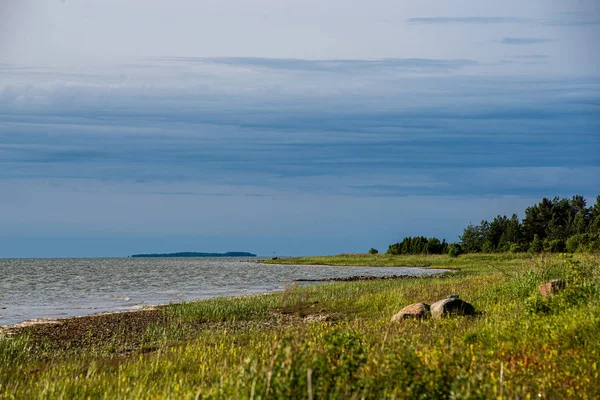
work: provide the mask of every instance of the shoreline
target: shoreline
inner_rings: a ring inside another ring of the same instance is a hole
[[[450,269],[439,269],[439,275],[435,274],[411,275],[390,275],[378,276],[360,275],[345,277],[337,277],[314,279],[297,279],[292,282],[354,282],[358,281],[381,280],[408,279],[416,279],[439,278],[445,278],[449,276],[444,273],[453,271]],[[460,269],[456,269],[457,272]]]
[[[278,293],[282,293],[285,289],[269,292],[263,292],[251,293],[244,295],[230,295],[218,296],[202,299],[196,299],[159,304],[134,305],[131,309],[111,311],[99,311],[83,315],[75,315],[59,317],[36,317],[24,320],[16,323],[4,325],[0,325],[0,340],[4,337],[12,335],[22,330],[25,330],[33,326],[44,325],[56,325],[68,320],[74,319],[89,318],[106,315],[131,313],[135,313],[143,311],[155,311],[170,304],[176,305],[188,302],[204,301],[216,298],[226,298],[231,299],[235,298]],[[359,275],[354,275],[346,277],[337,277],[314,279],[296,279],[291,281],[292,284],[313,283],[320,283],[349,282],[383,280],[437,278],[443,277],[445,273],[456,271],[461,269],[447,267],[441,268],[428,265],[408,266],[380,266],[358,265],[349,266],[345,265],[343,267],[354,268],[362,268],[366,267],[373,268],[402,268],[436,270],[437,273],[417,275],[389,275],[381,276]],[[293,264],[263,263],[264,260],[250,261],[242,261],[247,262],[268,265],[282,265],[287,266],[292,265],[311,266],[315,267],[326,266],[336,267],[340,265],[330,264]]]
[[[7,325],[0,325],[0,341],[5,337],[11,336],[33,327],[48,325],[59,325],[74,320],[92,319],[98,317],[103,317],[120,314],[130,314],[144,312],[155,312],[168,305],[169,304],[159,304],[155,305],[147,305],[134,309],[119,311],[101,311],[91,314],[76,316],[69,316],[57,318],[50,317],[44,318],[32,318],[18,323]],[[181,304],[179,303],[171,303],[174,304]]]
[[[133,306],[138,308],[119,311],[101,311],[85,315],[60,317],[34,318],[13,324],[7,325],[0,325],[0,340],[4,337],[11,336],[32,327],[44,325],[59,325],[72,320],[77,320],[115,315],[144,312],[156,312],[169,305],[178,305],[186,302],[176,302],[174,303]],[[447,278],[450,275],[443,275],[451,270],[440,270],[439,274],[417,275],[398,275],[376,276],[360,276],[360,275],[341,278],[305,279],[298,279],[291,282],[293,283],[333,283],[386,280]],[[285,289],[279,291],[256,293],[239,296],[218,296],[208,299],[203,299],[191,300],[188,302],[195,302],[204,301],[216,298],[234,299],[239,298],[272,294],[282,294]]]

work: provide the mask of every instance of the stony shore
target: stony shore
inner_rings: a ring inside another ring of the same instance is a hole
[[[412,279],[435,278],[443,278],[447,275],[393,275],[377,276],[355,275],[357,276],[341,277],[337,277],[317,279],[298,279],[293,282],[351,282],[356,281],[379,280],[402,279]]]
[[[77,316],[62,318],[37,318],[10,325],[0,326],[0,338],[25,331],[35,336],[46,336],[50,338],[56,337],[56,332],[60,332],[59,336],[64,338],[70,331],[77,337],[77,331],[93,328],[106,331],[110,325],[118,326],[124,323],[130,323],[137,326],[144,321],[149,322],[155,321],[157,315],[161,314],[161,309],[165,305],[148,305],[137,309],[124,311],[102,312],[84,316]],[[376,276],[358,275],[346,277],[338,277],[318,279],[298,279],[293,281],[298,283],[319,282],[346,282],[379,280],[436,278],[445,277],[445,275],[394,275]]]

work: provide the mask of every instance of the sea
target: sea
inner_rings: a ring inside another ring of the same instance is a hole
[[[438,273],[442,270],[408,267],[351,267],[296,265],[269,265],[245,258],[89,258],[82,259],[0,259],[0,325],[10,325],[37,318],[61,318],[107,312],[134,310],[145,306],[211,298],[221,296],[237,296],[280,291],[297,280],[312,280],[358,276],[421,275]]]

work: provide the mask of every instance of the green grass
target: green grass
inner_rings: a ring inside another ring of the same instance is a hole
[[[314,398],[590,398],[600,398],[600,259],[592,256],[539,256],[494,254],[488,255],[398,257],[354,255],[275,260],[279,263],[345,265],[424,265],[459,268],[455,275],[437,278],[348,282],[289,288],[282,293],[238,298],[226,298],[170,305],[136,334],[122,326],[107,337],[98,334],[102,327],[90,327],[77,340],[67,337],[55,342],[34,331],[0,340],[0,398],[308,398],[311,393]],[[390,317],[407,304],[422,301],[430,303],[455,293],[475,306],[478,316],[390,324]],[[536,291],[539,284],[554,277],[567,280],[567,290],[547,300]]]
[[[531,255],[524,253],[499,253],[497,254],[466,254],[459,257],[452,257],[445,255],[396,255],[380,254],[376,255],[362,254],[343,254],[331,256],[322,256],[291,258],[283,258],[275,260],[267,260],[263,263],[272,264],[292,265],[296,264],[342,266],[385,266],[389,267],[396,266],[427,267],[457,269],[470,273],[491,273],[496,265],[506,268],[510,268],[527,261],[531,260]]]

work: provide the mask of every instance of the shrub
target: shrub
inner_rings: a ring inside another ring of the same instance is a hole
[[[378,250],[374,248],[370,248],[369,253],[369,254],[374,255],[379,254]]]
[[[544,251],[549,252],[557,253],[558,252],[563,252],[565,249],[565,243],[563,240],[559,239],[548,239],[548,238],[543,241],[543,247]]]
[[[415,237],[405,237],[401,242],[393,244],[388,247],[387,254],[393,255],[412,254],[441,254],[445,253],[448,245],[445,240],[441,241],[436,238],[427,238],[423,236],[419,236]]]
[[[586,233],[572,236],[566,241],[565,246],[566,251],[573,253],[576,252],[592,252],[600,250],[600,234],[594,234]]]
[[[523,244],[516,243],[512,243],[509,248],[508,250],[512,253],[514,253],[523,252],[527,250],[527,246]]]
[[[534,253],[538,253],[542,252],[543,248],[543,242],[538,235],[535,235],[534,238],[529,247],[529,251]]]
[[[444,248],[447,246],[445,242],[440,242],[440,240],[436,238],[432,237],[427,239],[427,243],[425,247],[425,251],[424,252],[428,254],[441,254],[444,252]]]
[[[588,235],[586,234],[580,234],[572,236],[568,239],[567,240],[565,244],[566,251],[573,253],[577,251],[581,247],[585,247],[586,244],[587,246],[588,239]]]
[[[448,245],[448,255],[451,257],[457,257],[461,254],[463,253],[462,247],[460,244],[456,243],[452,243]]]
[[[494,249],[493,244],[489,241],[485,241],[482,247],[482,252],[486,253],[490,253],[494,251]]]

